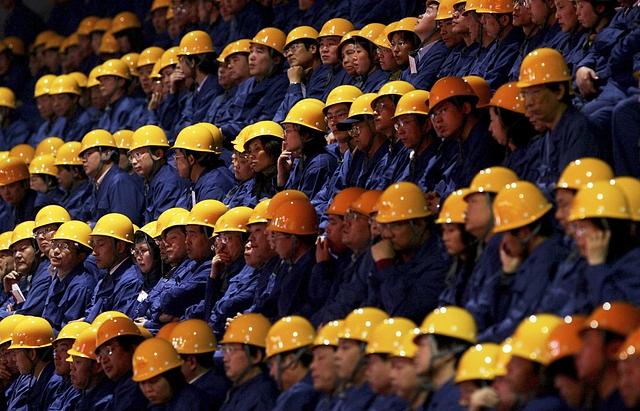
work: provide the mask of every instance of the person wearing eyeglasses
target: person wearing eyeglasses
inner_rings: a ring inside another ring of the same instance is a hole
[[[42,316],[49,321],[55,331],[60,331],[66,324],[83,316],[96,284],[94,276],[86,271],[84,264],[85,260],[92,252],[91,229],[87,224],[79,221],[67,221],[61,225],[55,233],[50,247],[49,256],[54,277],[49,287]]]
[[[133,381],[133,361],[135,349],[146,339],[141,335],[139,328],[128,317],[114,317],[106,320],[98,327],[95,339],[96,346],[95,351],[97,362],[101,365],[106,377],[116,384],[112,398],[103,410],[116,411],[132,411],[146,409],[148,401],[140,390],[137,382]]]
[[[319,34],[312,26],[299,26],[289,32],[285,41],[284,55],[288,62],[290,67],[287,72],[289,83],[285,97],[273,118],[274,122],[282,122],[294,104],[304,98],[314,98],[319,99],[325,94],[326,80],[331,67],[321,64],[319,42],[317,38]]]
[[[243,257],[245,244],[248,238],[247,222],[252,212],[252,208],[241,206],[230,209],[217,219],[213,235],[213,249],[215,253],[211,261],[210,270],[206,283],[204,299],[194,308],[189,309],[183,318],[197,318],[210,321],[214,307],[220,300],[224,298],[232,280],[245,268],[245,262]],[[225,311],[227,315],[222,317],[228,318],[245,309],[250,305],[250,299],[239,302],[237,309],[230,307]],[[221,330],[218,329],[219,335]]]
[[[438,7],[438,11],[435,18],[435,23],[440,32],[442,40],[449,50],[439,69],[437,76],[440,78],[457,74],[455,70],[455,67],[462,54],[466,49],[466,44],[463,40],[463,37],[453,31],[454,7],[458,0],[448,0],[446,1],[441,1]],[[466,4],[463,2],[458,5],[460,8]]]
[[[279,391],[275,382],[271,379],[265,362],[266,352],[266,337],[271,324],[267,318],[261,314],[255,313],[249,313],[240,315],[231,320],[220,343],[220,351],[223,355],[223,362],[226,375],[233,383],[222,406],[219,411],[253,410],[258,411],[271,411],[275,406]]]
[[[143,218],[144,224],[157,220],[161,213],[170,208],[174,207],[186,186],[186,181],[180,177],[175,169],[167,164],[166,155],[169,145],[166,135],[160,127],[152,125],[146,125],[135,131],[131,139],[131,146],[128,153],[129,160],[137,174],[145,180],[145,196]]]

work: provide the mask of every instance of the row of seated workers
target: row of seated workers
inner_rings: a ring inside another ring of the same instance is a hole
[[[640,325],[637,224],[640,220],[640,172],[638,76],[638,5],[605,1],[472,1],[383,2],[284,2],[266,9],[254,1],[153,3],[142,13],[128,5],[123,10],[92,10],[66,38],[51,31],[4,38],[0,47],[0,150],[0,272],[3,282],[0,331],[1,371],[6,409],[298,409],[635,409],[639,404],[634,329]],[[14,4],[12,18],[28,11],[22,4]]]
[[[478,172],[469,187],[450,194],[435,217],[421,188],[412,182],[395,183],[383,191],[349,187],[338,192],[324,213],[328,221],[323,236],[318,236],[320,220],[310,199],[300,190],[284,190],[252,207],[228,207],[218,200],[202,200],[190,210],[174,206],[140,229],[121,213],[107,213],[92,226],[73,218],[61,205],[44,206],[33,221],[26,221],[0,236],[0,265],[4,288],[0,325],[0,379],[3,385],[2,410],[407,410],[579,410],[635,410],[640,404],[640,309],[637,305],[637,223],[640,219],[639,181],[632,177],[616,177],[607,162],[589,157],[572,161],[563,172],[556,187],[557,208],[534,183],[520,180],[512,170],[498,165]]]

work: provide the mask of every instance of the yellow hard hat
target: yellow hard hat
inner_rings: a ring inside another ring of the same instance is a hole
[[[376,205],[379,199],[383,192],[382,190],[370,190],[363,193],[349,206],[348,210],[357,212],[366,216],[370,216],[375,210]]]
[[[349,20],[342,18],[333,18],[325,22],[317,36],[317,38],[333,36],[342,37],[349,32],[355,29],[353,25]]]
[[[168,8],[171,7],[171,0],[154,0],[152,4],[150,9],[150,13],[152,13],[156,10],[164,8]]]
[[[228,210],[227,206],[217,200],[202,200],[194,205],[187,220],[187,225],[196,225],[205,226],[213,228],[221,216],[225,214]]]
[[[387,37],[390,42],[393,34],[402,31],[407,31],[415,34],[415,28],[417,21],[418,23],[418,18],[414,17],[405,17],[397,22],[395,26],[392,30],[387,33]]]
[[[25,316],[18,314],[13,314],[6,317],[0,321],[0,345],[4,344],[11,341],[13,336],[13,332],[17,324],[25,319]]]
[[[424,90],[415,90],[406,93],[401,97],[396,105],[394,116],[391,118],[394,119],[403,115],[416,114],[428,116],[429,114],[429,106],[428,104],[430,93]]]
[[[215,53],[215,48],[211,37],[205,32],[201,30],[194,30],[184,35],[181,40],[179,46],[181,49],[178,55],[183,56],[196,55],[208,53]]]
[[[64,143],[57,151],[54,164],[57,166],[62,165],[82,165],[82,161],[79,157],[79,153],[81,149],[82,145],[80,142],[74,142]]]
[[[71,339],[75,340],[79,336],[81,332],[87,329],[91,326],[89,323],[82,321],[75,321],[77,322],[72,322],[65,325],[60,331],[57,337],[52,341],[55,342],[64,339]]]
[[[373,43],[378,36],[383,32],[386,27],[384,24],[378,23],[371,23],[364,26],[354,37],[358,37],[363,38]]]
[[[329,206],[325,212],[325,214],[330,215],[336,215],[344,217],[352,203],[358,199],[363,193],[367,191],[363,188],[359,187],[347,187],[338,192],[334,197],[332,201]]]
[[[393,355],[395,351],[402,343],[407,334],[411,333],[417,326],[414,322],[408,319],[399,317],[389,318],[384,320],[375,327],[369,336],[367,345],[365,351],[365,355],[372,354],[389,355]]]
[[[391,81],[384,84],[377,93],[377,97],[371,101],[371,108],[374,109],[376,104],[377,100],[385,96],[395,96],[400,97],[409,92],[410,92],[416,89],[412,84],[405,81],[399,80],[394,80],[396,81]]]
[[[482,108],[487,107],[490,103],[493,93],[491,88],[488,82],[483,78],[479,76],[464,76],[463,80],[469,84],[479,100],[476,105],[477,108]]]
[[[130,130],[119,130],[113,134],[113,138],[118,149],[128,151],[131,147],[131,140],[134,132]]]
[[[142,342],[135,350],[132,359],[133,376],[131,377],[133,381],[138,382],[146,381],[167,371],[181,366],[185,363],[171,343],[163,339],[155,338],[150,338]]]
[[[13,331],[12,342],[8,349],[41,348],[51,346],[54,339],[54,333],[52,328],[48,321],[41,317],[27,316],[15,326]]]
[[[97,329],[96,342],[96,348],[111,340],[120,336],[126,336],[126,335],[143,337],[139,329],[133,321],[127,317],[113,317],[105,320]]]
[[[131,136],[131,143],[129,151],[144,147],[162,147],[169,148],[169,144],[165,133],[163,129],[154,125],[146,125],[137,129]]]
[[[396,357],[400,357],[410,359],[414,358],[418,348],[418,346],[414,341],[418,331],[419,333],[419,328],[415,328],[404,334],[399,345],[392,350],[391,356]]]
[[[33,229],[35,224],[34,221],[25,221],[15,226],[12,234],[9,246],[10,247],[18,242],[26,239],[31,240],[35,240],[33,236]]]
[[[48,95],[50,87],[56,78],[56,76],[52,74],[48,74],[39,78],[36,83],[34,89],[34,99],[44,95]]]
[[[77,31],[78,35],[86,36],[90,36],[90,35],[94,28],[96,24],[100,19],[99,17],[95,16],[88,16],[81,20],[80,24],[78,26]]]
[[[298,40],[305,39],[309,39],[313,40],[317,42],[318,32],[317,30],[310,26],[298,26],[291,30],[288,34],[285,40],[285,49],[293,42]]]
[[[447,197],[443,203],[438,217],[435,221],[436,224],[464,224],[466,211],[468,205],[465,199],[468,189],[461,189],[453,192]]]
[[[94,27],[92,32],[100,31],[101,32],[109,31],[111,29],[113,20],[110,18],[100,18],[96,23]]]
[[[145,49],[141,52],[138,58],[136,66],[138,68],[148,65],[152,65],[162,58],[161,57],[164,52],[162,48],[154,46]]]
[[[127,80],[131,80],[131,75],[129,67],[126,63],[118,59],[111,59],[102,64],[98,78],[99,81],[101,77],[110,75],[126,79]]]
[[[343,328],[338,334],[338,339],[350,339],[364,342],[368,342],[371,335],[376,326],[388,318],[388,314],[380,309],[373,307],[363,307],[353,311],[344,319]]]
[[[471,347],[462,354],[458,363],[456,374],[454,381],[457,384],[465,381],[482,380],[489,381],[495,379],[495,365],[500,349],[500,345],[493,343],[483,343]]]
[[[118,42],[112,32],[109,30],[103,34],[99,48],[97,53],[104,54],[115,54],[120,52],[120,46]],[[128,67],[127,68],[127,72],[129,72]]]
[[[3,39],[3,42],[6,47],[11,50],[12,54],[16,56],[25,56],[25,47],[24,43],[22,39],[16,36],[10,36]]]
[[[533,184],[527,181],[517,181],[505,187],[498,193],[493,202],[493,210],[495,222],[494,229],[495,232],[503,232],[526,226],[538,220],[548,212],[552,207],[552,205],[540,190]]]
[[[468,190],[464,195],[467,196],[477,193],[492,193],[496,194],[506,186],[519,180],[517,174],[511,170],[505,167],[496,166],[482,170],[476,174],[472,180]]]
[[[48,205],[39,210],[35,217],[34,224],[34,231],[43,226],[51,224],[60,224],[72,220],[67,210],[62,207],[58,205]]]
[[[632,221],[640,221],[640,196],[637,194],[640,193],[640,181],[634,177],[626,176],[611,179],[611,184],[619,187],[623,192],[627,200],[629,207]]]
[[[350,85],[341,85],[336,87],[328,94],[325,105],[323,109],[323,113],[326,114],[328,108],[335,105],[340,104],[346,104],[350,106],[355,102],[357,98],[363,94],[361,90],[354,86]]]
[[[99,129],[95,130],[91,131],[84,136],[81,143],[80,155],[85,151],[91,148],[98,147],[103,147],[115,149],[119,149],[112,135],[107,130]]]
[[[188,320],[172,324],[177,324],[171,331],[169,340],[173,345],[179,354],[199,354],[217,351],[217,344],[214,332],[207,322],[199,319],[188,319]]]
[[[97,79],[97,78],[100,74],[101,69],[101,65],[97,65],[91,70],[87,79],[86,88],[88,89],[100,85],[100,83]]]
[[[376,207],[378,213],[375,218],[378,223],[389,223],[408,220],[425,217],[431,215],[426,199],[423,192],[416,184],[409,182],[402,182],[393,184],[383,191],[382,195],[379,198]]]
[[[327,126],[323,110],[324,108],[324,103],[318,99],[307,98],[299,101],[291,108],[282,123],[287,124],[295,124],[305,126],[322,132],[326,132]]]
[[[189,211],[183,208],[169,208],[160,214],[157,220],[156,233],[162,234],[166,229],[168,229],[174,216],[182,214],[184,219],[185,223],[179,225],[186,225],[186,221],[189,215]]]
[[[608,181],[595,181],[578,191],[574,197],[571,206],[571,210],[568,217],[568,221],[580,220],[590,218],[610,218],[626,220],[631,220],[631,212],[624,192],[618,185],[613,185]]]
[[[93,322],[92,322],[91,326],[97,330],[103,323],[109,319],[114,318],[128,318],[127,315],[121,312],[117,311],[109,310],[111,311],[105,311],[97,315]]]
[[[115,35],[125,30],[130,29],[141,28],[141,23],[135,13],[128,11],[124,11],[119,13],[113,18],[112,22],[111,29],[114,34]]]
[[[214,152],[214,139],[209,129],[201,125],[192,125],[184,128],[178,135],[172,148],[173,149],[181,149],[202,152]]]
[[[547,340],[552,330],[562,323],[562,319],[556,315],[550,314],[537,314],[527,318],[520,323],[513,334],[511,344],[511,354],[524,359],[539,363],[546,366],[549,362],[549,354],[547,348]]]
[[[589,183],[596,181],[609,181],[615,176],[610,165],[601,159],[588,157],[584,157],[573,161],[566,166],[559,178],[555,188],[561,188],[578,190],[584,187]]]
[[[258,313],[246,313],[238,316],[232,319],[226,329],[223,338],[219,343],[223,344],[235,343],[246,344],[264,348],[266,347],[266,337],[271,324],[267,318],[263,315]]]
[[[92,230],[89,225],[81,221],[75,220],[71,220],[60,225],[53,238],[55,240],[66,240],[76,242],[90,249],[93,249],[91,235]]]
[[[415,340],[423,335],[438,335],[455,338],[475,345],[477,341],[477,329],[475,321],[470,313],[466,310],[462,308],[454,306],[444,306],[436,309],[425,318],[420,326],[420,331]]]
[[[253,209],[251,214],[246,224],[248,226],[252,224],[261,223],[268,223],[266,216],[267,211],[271,200],[270,199],[266,199],[257,204],[255,208]]]
[[[286,38],[286,34],[279,29],[272,27],[267,27],[259,31],[252,40],[251,43],[262,45],[271,48],[284,55],[284,49]]]
[[[311,323],[303,317],[299,316],[287,316],[275,322],[269,329],[266,336],[266,357],[267,359],[276,355],[299,349],[303,347],[308,347],[312,345],[316,335],[315,330]]]
[[[459,0],[442,0],[439,4],[437,14],[435,18],[436,21],[446,20],[449,19],[453,19],[454,8],[455,4],[459,3]]]
[[[120,60],[127,64],[128,68],[129,66],[130,75],[135,77],[139,77],[139,73],[137,70],[137,63],[140,56],[140,55],[141,54],[132,52],[133,53],[128,53],[121,57]]]
[[[29,171],[31,175],[38,174],[42,174],[49,175],[53,177],[57,177],[57,168],[54,163],[55,163],[55,156],[48,154],[44,155],[41,155],[34,158],[29,165]]]
[[[7,231],[0,234],[0,251],[9,251],[9,248],[11,243],[12,231]]]
[[[318,217],[312,204],[307,200],[292,200],[281,205],[275,210],[273,218],[269,224],[268,229],[272,231],[295,235],[318,235]]]
[[[43,51],[54,50],[58,50],[61,46],[65,38],[62,36],[57,34],[52,36],[48,39],[44,45]]]
[[[350,120],[354,119],[358,116],[365,116],[363,115],[374,116],[373,110],[371,104],[374,99],[378,96],[376,93],[366,93],[366,94],[359,95],[351,105],[349,112],[348,119]]]
[[[179,61],[178,55],[180,50],[181,50],[179,46],[175,46],[166,50],[162,55],[160,60],[161,62],[159,70],[160,71],[165,68],[172,65],[176,65]]]
[[[571,81],[572,75],[562,54],[555,49],[547,48],[542,48],[531,51],[522,61],[520,71],[519,79],[517,86],[521,88],[526,88],[538,85],[560,82]]]
[[[34,156],[38,156],[46,154],[56,156],[59,148],[66,143],[60,137],[48,137],[41,141],[36,147],[34,152]]]
[[[118,213],[109,213],[100,218],[96,223],[92,231],[91,236],[103,236],[117,239],[129,243],[133,243],[133,225],[130,219],[125,215]]]
[[[250,207],[240,206],[239,207],[235,207],[229,210],[220,217],[215,224],[215,234],[226,232],[239,232],[244,233],[248,232],[247,223],[253,211]]]
[[[92,326],[82,331],[77,337],[72,347],[66,352],[70,356],[67,361],[71,362],[73,357],[87,358],[96,361],[97,357],[95,352],[96,348],[96,341],[97,329]]]
[[[46,41],[53,36],[55,36],[58,34],[54,31],[50,30],[44,30],[37,35],[34,41],[32,46],[34,49],[45,45]]]
[[[248,39],[241,39],[234,42],[228,44],[225,48],[226,53],[224,58],[225,58],[237,53],[245,53],[249,54],[250,52],[251,41]]]
[[[335,320],[329,322],[322,327],[318,332],[310,348],[321,346],[330,346],[337,347],[339,340],[338,336],[342,329],[344,325],[344,320]]]
[[[290,201],[297,200],[303,200],[310,201],[306,194],[302,192],[297,190],[293,190],[289,189],[277,193],[272,197],[267,209],[265,216],[267,220],[274,220],[276,210],[283,204]]]
[[[524,101],[520,98],[520,93],[521,89],[517,86],[517,82],[510,82],[504,84],[498,88],[492,97],[488,105],[489,106],[497,107],[522,114],[526,114],[526,109],[524,105]]]
[[[12,147],[9,151],[8,157],[16,157],[22,160],[28,165],[34,157],[35,153],[35,148],[28,144],[24,143],[23,144],[19,144]]]
[[[513,12],[513,7],[514,3],[510,0],[483,0],[479,7],[476,11],[477,13],[498,14],[504,14]]]
[[[211,147],[212,151],[216,154],[221,154],[223,151],[223,138],[222,133],[218,127],[211,123],[205,122],[195,123],[196,126],[200,126],[204,127],[209,130],[213,138],[213,142],[211,143]]]
[[[13,91],[10,89],[6,87],[0,87],[0,106],[7,107],[12,109],[16,109],[16,97]]]
[[[451,76],[447,77],[444,77],[438,80],[432,87],[430,91],[429,104],[430,109],[432,109],[441,102],[454,97],[477,97],[470,84],[466,82],[460,77]]]
[[[23,160],[17,157],[9,156],[0,162],[0,187],[8,185],[18,181],[30,179],[30,175],[28,167]]]
[[[581,349],[583,344],[580,334],[583,328],[586,317],[578,315],[571,317],[566,317],[563,322],[558,325],[551,331],[547,340],[547,346],[549,359],[549,363],[552,363],[563,358],[576,355]]]

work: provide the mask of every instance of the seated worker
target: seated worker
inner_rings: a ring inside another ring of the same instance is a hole
[[[76,80],[70,75],[63,74],[54,79],[49,89],[49,95],[51,99],[53,110],[57,117],[65,121],[62,129],[62,133],[58,136],[67,142],[72,141],[79,141],[86,133],[90,131],[92,126],[90,116],[85,114],[84,108],[80,106],[79,102],[82,92]]]
[[[309,321],[302,317],[296,316],[282,318],[271,326],[266,337],[266,361],[270,366],[270,375],[276,382],[281,391],[272,410],[302,410],[315,409],[320,394],[314,390],[309,367],[312,360],[312,355],[309,348],[315,337],[315,330]]]
[[[84,170],[94,186],[91,202],[87,206],[89,217],[89,222],[94,223],[108,213],[119,213],[128,217],[134,223],[138,225],[141,221],[143,194],[131,180],[127,172],[118,167],[120,157],[118,149],[113,137],[108,131],[99,129],[90,132],[84,136],[79,154]]]
[[[335,361],[335,353],[339,343],[338,334],[342,330],[343,320],[336,320],[329,322],[320,329],[309,349],[313,355],[313,359],[309,367],[313,382],[313,389],[321,394],[315,410],[321,411],[333,409],[334,402],[338,399],[335,395],[338,385],[337,367]]]
[[[97,77],[100,84],[100,92],[107,102],[107,106],[98,121],[97,128],[106,130],[111,133],[125,129],[131,129],[134,120],[129,114],[135,109],[137,102],[126,94],[129,85],[132,79],[129,68],[127,64],[118,59],[111,59],[104,62]]]
[[[55,159],[53,155],[49,154],[43,154],[32,159],[29,165],[29,171],[31,175],[30,181],[30,185],[32,189],[39,191],[47,195],[53,201],[58,204],[60,203],[65,192],[58,187],[57,174],[57,169],[55,166]]]
[[[184,361],[177,352],[170,342],[160,338],[149,338],[141,343],[135,350],[132,361],[133,373],[131,379],[139,384],[139,388],[143,395],[149,400],[150,406],[181,407],[199,411],[208,411],[211,406],[201,390],[187,383],[180,369],[184,365]]]
[[[190,210],[197,203],[203,200],[211,199],[221,201],[223,200],[227,192],[233,188],[233,177],[231,172],[218,157],[222,152],[222,134],[215,128],[216,133],[212,133],[209,127],[200,124],[196,124],[185,128],[179,133],[172,148],[175,152],[175,165],[179,176],[189,181],[189,186],[178,200],[175,206]]]
[[[175,325],[170,333],[170,340],[178,353],[184,361],[181,370],[186,382],[206,393],[207,401],[213,409],[219,409],[225,400],[226,393],[231,387],[231,381],[224,375],[224,371],[213,357],[218,348],[218,344],[211,328],[205,321],[198,319],[190,319],[178,323],[174,322],[167,325]]]
[[[143,285],[143,279],[138,267],[132,262],[130,249],[133,243],[133,224],[126,216],[116,213],[111,213],[102,217],[96,224],[91,234],[93,253],[98,268],[107,271],[106,275],[99,281],[95,288],[90,302],[87,306],[85,321],[92,321],[103,311],[116,310],[129,315],[133,315],[133,310],[137,298]]]
[[[220,343],[226,375],[233,383],[224,404],[220,407],[220,411],[227,411],[251,409],[258,411],[271,411],[275,405],[279,392],[275,382],[269,377],[267,369],[264,363],[267,332],[271,325],[268,319],[261,314],[253,313],[239,315],[231,320]]]

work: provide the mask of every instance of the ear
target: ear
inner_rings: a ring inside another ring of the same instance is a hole
[[[185,365],[192,371],[196,369],[197,367],[197,362],[195,356],[191,355],[189,355],[185,360]]]
[[[190,165],[195,165],[196,161],[194,156],[192,154],[188,154],[190,155],[186,156],[186,159]]]
[[[566,87],[565,83],[560,83],[556,92],[556,96],[558,100],[561,100],[562,98],[565,94],[567,90],[566,91]]]
[[[428,117],[427,119],[422,126],[421,131],[424,134],[428,134],[433,128],[433,126],[431,121]]]
[[[461,107],[461,110],[463,114],[468,115],[471,113],[472,109],[472,107],[470,103],[468,102],[464,102]]]
[[[314,54],[319,53],[318,46],[315,44],[311,44],[309,48],[309,51]]]
[[[126,246],[125,242],[118,240],[116,243],[116,251],[119,255],[120,254],[124,253]]]

